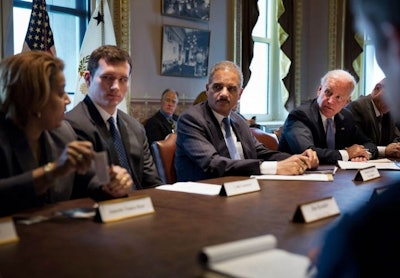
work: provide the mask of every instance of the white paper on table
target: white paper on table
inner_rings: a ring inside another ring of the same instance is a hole
[[[362,162],[344,161],[338,160],[338,164],[341,169],[361,169],[369,167],[374,166],[379,170],[400,170],[399,166],[394,162],[387,159],[378,159],[376,160],[371,160]]]
[[[220,192],[222,186],[220,185],[203,183],[195,182],[178,182],[171,185],[169,184],[165,185],[161,185],[155,188],[157,189],[182,192],[188,193],[191,193],[207,195],[218,195]]]
[[[261,180],[293,180],[314,181],[333,181],[333,175],[331,174],[304,174],[300,175],[253,175],[250,177],[255,178]]]
[[[306,256],[293,253],[280,249],[276,249],[277,241],[274,235],[265,235],[206,247],[201,250],[202,258],[210,269],[219,273],[230,275],[233,277],[243,277],[264,278],[271,277],[275,278],[298,277],[300,278],[307,277],[307,272],[311,263],[310,259]]]

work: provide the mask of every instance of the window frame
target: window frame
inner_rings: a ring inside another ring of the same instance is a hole
[[[268,71],[269,75],[266,95],[267,93],[267,111],[263,114],[244,114],[245,118],[257,117],[257,123],[258,123],[272,127],[282,125],[287,116],[288,112],[285,107],[283,93],[285,91],[284,84],[280,77],[280,68],[279,70],[281,52],[279,41],[279,27],[277,15],[277,0],[268,0],[267,5],[271,5],[271,9],[266,9],[267,16],[266,21],[271,25],[269,37],[259,37],[253,36],[254,42],[264,42],[269,44],[269,67]],[[243,39],[241,35],[242,21],[242,0],[235,0],[234,9],[235,18],[234,25],[234,40],[236,43],[234,46],[234,61],[241,67],[242,54],[242,49],[241,47]],[[301,2],[297,6],[301,7]],[[295,9],[297,14],[299,9]],[[240,111],[240,104],[239,106],[239,113]]]

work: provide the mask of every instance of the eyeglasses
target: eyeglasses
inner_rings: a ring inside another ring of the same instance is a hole
[[[213,92],[216,93],[218,93],[224,89],[222,88],[226,88],[230,94],[237,94],[239,92],[239,88],[237,86],[231,85],[225,85],[221,83],[213,83],[211,87]]]
[[[348,98],[338,95],[334,96],[332,92],[327,89],[323,92],[325,97],[329,99],[329,98],[333,98],[333,100],[334,100],[338,103],[342,103],[347,102]]]

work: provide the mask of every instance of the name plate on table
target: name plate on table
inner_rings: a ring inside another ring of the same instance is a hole
[[[260,187],[257,179],[253,178],[248,179],[230,182],[227,182],[222,185],[220,193],[221,196],[231,196],[252,192],[259,191]]]
[[[149,214],[155,211],[150,196],[131,196],[133,197],[122,198],[99,202],[98,205],[96,219],[97,220],[105,223],[117,221],[141,215]]]
[[[368,181],[380,177],[380,174],[376,166],[370,166],[372,167],[362,168],[364,169],[359,169],[356,174],[354,180],[357,181]]]
[[[332,196],[327,198],[321,199],[316,201],[299,205],[296,210],[293,218],[293,222],[304,223],[308,223],[340,214],[340,212],[336,202]]]
[[[4,218],[0,218],[0,244],[2,244],[14,242],[18,241],[19,239],[18,235],[17,235],[14,223],[11,217],[6,217]]]

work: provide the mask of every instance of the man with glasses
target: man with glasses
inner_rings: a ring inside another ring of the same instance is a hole
[[[117,108],[118,104],[125,98],[128,89],[132,66],[131,58],[127,52],[115,46],[105,45],[94,50],[89,57],[87,69],[83,76],[89,91],[85,98],[66,114],[66,118],[71,124],[80,139],[92,142],[94,150],[98,152],[103,151],[107,152],[110,164],[119,165],[126,169],[130,174],[134,183],[133,190],[156,186],[162,183],[158,175],[149,147],[143,126],[135,119]]]
[[[145,125],[146,134],[150,145],[155,141],[163,140],[167,135],[171,133],[175,133],[176,127],[176,122],[179,116],[174,113],[178,105],[179,99],[178,93],[174,90],[170,89],[166,89],[162,94],[161,99],[161,106],[159,110],[151,117],[146,121]]]
[[[376,145],[357,127],[350,111],[343,109],[349,102],[356,83],[354,77],[346,71],[342,70],[332,70],[325,74],[321,79],[316,98],[301,105],[290,112],[284,124],[279,144],[279,150],[293,154],[300,153],[310,148],[316,151],[321,164],[335,164],[338,160],[365,161],[378,156],[378,151]]]
[[[230,61],[222,61],[212,67],[206,86],[207,100],[192,106],[179,116],[177,127],[177,145],[175,163],[178,181],[191,181],[226,176],[246,176],[264,174],[282,174],[295,175],[302,174],[307,169],[318,167],[318,160],[315,152],[311,150],[306,150],[301,154],[292,156],[286,153],[269,150],[253,136],[246,121],[237,113],[233,112],[243,91],[243,77],[240,68]]]

